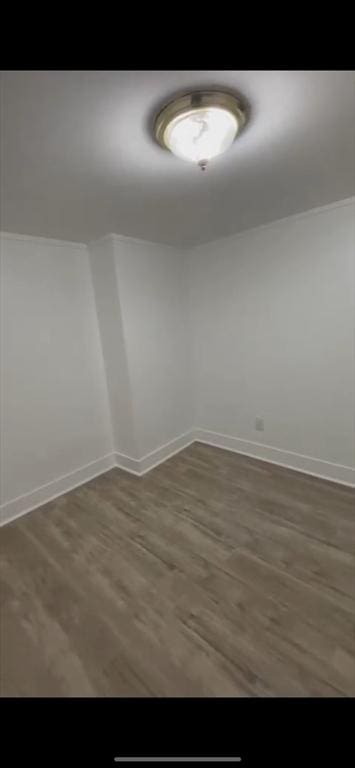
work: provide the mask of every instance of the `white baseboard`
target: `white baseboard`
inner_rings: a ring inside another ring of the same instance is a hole
[[[138,476],[142,476],[177,453],[196,441],[244,455],[348,486],[355,487],[355,468],[321,460],[266,445],[196,428],[168,442],[140,459],[135,459],[117,452],[105,456],[91,463],[0,506],[0,526],[5,524],[60,496],[105,472],[116,467]]]
[[[115,467],[125,470],[137,476],[141,476],[183,449],[194,441],[193,432],[188,432],[168,442],[140,459],[135,459],[117,452],[105,456],[91,463],[19,497],[0,505],[0,526],[5,524],[60,496],[105,472]]]
[[[312,475],[324,479],[350,486],[355,488],[355,468],[325,461],[289,451],[282,450],[275,447],[230,436],[198,428],[194,432],[195,441],[205,443],[212,446],[224,449],[278,465],[290,469]]]
[[[140,461],[140,474],[143,475],[152,469],[184,449],[194,442],[195,439],[193,431],[189,431],[172,440],[143,457]]]
[[[149,453],[139,459],[133,459],[123,454],[117,453],[114,454],[117,467],[123,469],[136,475],[141,476],[145,474],[155,467],[182,450],[192,443],[195,438],[192,430],[177,437],[166,443]]]
[[[0,505],[0,526],[11,521],[24,514],[56,498],[107,471],[115,466],[115,462],[113,454],[109,454],[53,481],[39,487],[32,491]]]
[[[132,458],[126,455],[121,453],[116,452],[113,453],[114,467],[121,469],[135,475],[139,476],[141,473],[139,467],[141,462],[137,459]]]

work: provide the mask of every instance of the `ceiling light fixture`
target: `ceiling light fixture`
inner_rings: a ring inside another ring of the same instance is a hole
[[[186,94],[167,104],[156,117],[155,126],[155,138],[162,147],[169,150],[175,155],[184,159],[198,164],[201,169],[205,170],[208,162],[213,158],[225,152],[232,144],[245,122],[245,114],[237,97],[232,94],[219,91],[198,91]]]

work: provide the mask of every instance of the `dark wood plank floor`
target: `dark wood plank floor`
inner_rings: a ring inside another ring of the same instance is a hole
[[[355,497],[354,490],[211,447],[196,443],[140,479],[116,468],[1,529],[1,692],[3,696],[355,696]]]

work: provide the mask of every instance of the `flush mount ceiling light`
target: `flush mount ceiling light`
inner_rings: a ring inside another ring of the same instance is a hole
[[[237,97],[231,94],[219,91],[199,91],[189,93],[180,97],[166,105],[157,116],[155,123],[155,137],[160,145],[182,159],[196,163],[204,171],[209,160],[225,152],[232,144],[245,122],[245,114]]]

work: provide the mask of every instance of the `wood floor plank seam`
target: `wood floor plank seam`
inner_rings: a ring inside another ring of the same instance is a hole
[[[0,693],[5,696],[355,696],[355,491],[275,465],[196,442],[140,478],[115,468],[1,528],[1,631]]]

